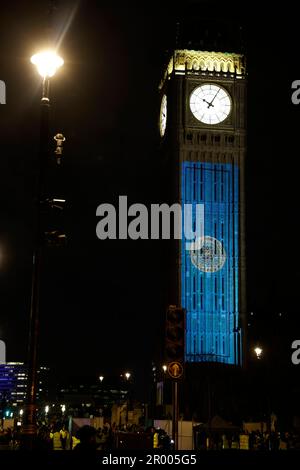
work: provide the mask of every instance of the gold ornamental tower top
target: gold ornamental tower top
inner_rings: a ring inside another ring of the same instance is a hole
[[[183,49],[181,50],[175,50],[165,70],[163,78],[160,84],[160,89],[168,78],[169,79],[172,74],[178,75],[187,73],[214,74],[226,75],[233,76],[237,78],[245,78],[246,72],[245,57],[241,54],[236,53],[218,52],[200,51]]]

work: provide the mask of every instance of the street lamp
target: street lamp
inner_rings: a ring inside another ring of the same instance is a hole
[[[129,396],[130,392],[129,387],[127,387],[127,391],[126,408],[126,428],[128,425],[128,414],[129,402],[130,398]],[[130,376],[131,378],[131,373],[129,372],[125,372],[124,375],[127,382],[129,382]]]
[[[50,100],[49,93],[50,77],[54,76],[58,68],[62,66],[65,61],[53,51],[48,50],[31,56],[31,61],[36,67],[38,72],[42,78],[41,117],[40,126],[40,144],[37,177],[36,218],[36,230],[34,244],[31,296],[28,353],[28,375],[26,404],[24,414],[24,422],[23,431],[26,447],[32,448],[34,439],[36,434],[36,397],[38,381],[37,380],[37,364],[39,325],[39,290],[42,254],[44,242],[44,235],[41,224],[41,207],[44,203],[45,196],[43,193],[44,173],[49,141],[49,122]]]
[[[258,346],[254,348],[254,351],[256,355],[257,359],[261,359],[261,358],[263,351],[261,347]]]
[[[57,55],[55,51],[47,50],[36,54],[31,57],[31,61],[37,68],[38,72],[43,78],[50,77],[54,76],[58,68],[62,66],[64,63],[63,59]]]
[[[104,376],[99,376],[99,379],[101,383],[102,383],[102,382],[104,378]]]
[[[35,65],[37,69],[38,73],[39,73],[43,80],[42,85],[43,83],[42,90],[42,97],[41,101],[49,102],[49,92],[50,78],[54,76],[56,72],[64,63],[63,59],[57,55],[55,51],[47,50],[36,54],[31,57],[31,63]]]
[[[166,364],[163,364],[162,367],[163,372],[162,379],[161,398],[160,396],[161,404],[163,407],[164,410],[164,399],[166,383],[167,371],[168,368]]]

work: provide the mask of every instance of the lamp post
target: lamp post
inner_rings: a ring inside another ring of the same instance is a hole
[[[130,391],[129,389],[129,385],[128,385],[127,389],[127,393],[126,408],[126,429],[128,425],[128,415],[129,399],[130,401],[129,395]],[[126,380],[129,383],[129,380],[131,376],[131,373],[127,372],[126,371],[124,375]]]
[[[165,391],[166,384],[167,370],[168,368],[166,364],[163,364],[162,367],[163,374],[162,375],[162,383],[161,394],[161,398],[162,412],[164,416],[165,414],[165,395],[166,389]]]
[[[37,360],[39,328],[39,289],[41,264],[44,236],[41,225],[41,218],[40,207],[43,202],[43,187],[45,167],[49,140],[49,122],[50,100],[49,94],[50,78],[54,76],[58,68],[63,65],[63,59],[53,51],[48,50],[37,54],[31,57],[31,61],[37,68],[38,72],[42,78],[41,116],[40,125],[40,144],[37,174],[36,225],[36,230],[34,244],[32,276],[31,298],[28,351],[28,380],[27,387],[26,404],[24,412],[24,419],[23,434],[26,442],[25,447],[32,448],[36,431],[36,408],[37,378]]]
[[[268,349],[263,349],[260,345],[256,345],[253,349],[256,359],[260,364],[256,366],[258,380],[261,385],[260,390],[261,388],[261,412],[264,417],[266,413],[271,420],[272,406],[272,396],[271,394],[272,390],[272,386],[270,386],[271,381],[269,360]],[[270,424],[269,422],[269,427],[271,427]]]

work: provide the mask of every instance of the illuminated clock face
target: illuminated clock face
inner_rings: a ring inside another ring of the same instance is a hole
[[[165,95],[163,95],[161,103],[160,112],[160,122],[159,120],[160,134],[162,138],[165,134],[167,121],[167,96]]]
[[[229,95],[225,89],[215,84],[204,84],[194,89],[190,96],[190,108],[196,119],[205,124],[216,124],[220,123],[226,119],[230,113],[231,109],[231,100]]]
[[[200,270],[204,272],[211,273],[219,271],[224,266],[226,259],[226,253],[222,243],[215,238],[208,236],[198,238],[192,245],[191,248],[191,260],[194,266]]]

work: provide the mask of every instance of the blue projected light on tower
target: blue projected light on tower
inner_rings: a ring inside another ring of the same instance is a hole
[[[183,238],[181,254],[181,302],[186,311],[185,361],[190,362],[217,362],[236,365],[240,362],[240,348],[241,340],[238,322],[239,310],[238,274],[239,270],[239,171],[237,165],[194,162],[183,162],[182,169],[181,199],[183,204],[204,205],[204,233],[190,244]]]

